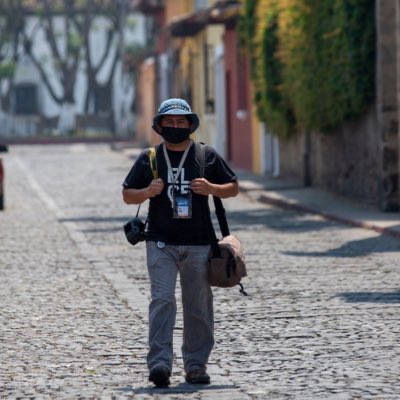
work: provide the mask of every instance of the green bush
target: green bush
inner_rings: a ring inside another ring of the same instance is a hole
[[[12,77],[15,71],[15,65],[12,61],[8,61],[4,60],[6,61],[0,62],[0,79]]]
[[[375,46],[374,0],[244,0],[243,11],[240,22],[241,43],[245,43],[251,57],[252,77],[256,91],[255,99],[259,116],[277,135],[286,136],[300,129],[307,129],[323,132],[330,132],[344,122],[360,115],[374,98]]]

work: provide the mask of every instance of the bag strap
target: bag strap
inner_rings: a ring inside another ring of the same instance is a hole
[[[208,198],[206,204],[205,202],[205,207],[207,214],[208,225],[211,238],[211,251],[214,257],[221,257],[221,253],[220,248],[218,244],[218,239],[216,235],[215,230],[211,218],[210,210],[208,202]],[[205,164],[205,147],[204,143],[200,142],[195,142],[195,148],[200,167],[200,178],[204,178]]]
[[[149,155],[150,165],[154,179],[158,179],[157,158],[156,160],[156,151],[155,147],[150,147]]]
[[[227,219],[226,216],[225,209],[222,202],[221,198],[214,196],[213,195],[213,199],[215,207],[215,213],[216,213],[220,228],[222,236],[225,237],[231,234],[230,233],[230,232]]]
[[[201,142],[196,142],[196,146],[198,150],[199,154],[200,172],[200,178],[202,178],[204,177],[205,167],[205,144]]]
[[[213,196],[213,200],[215,207],[215,211],[219,224],[222,236],[225,237],[231,234],[230,232],[226,216],[225,209],[222,202],[221,198],[217,197],[218,196]],[[205,165],[205,145],[200,142],[196,142],[197,147],[198,145],[200,168],[200,177],[204,177]]]
[[[213,199],[215,207],[215,211],[223,237],[230,235],[230,233],[225,211],[221,198],[213,195]],[[209,207],[207,201],[207,207],[209,226],[212,241],[211,244],[211,250],[214,257],[221,257],[221,250],[218,244],[218,240],[216,236],[215,230],[211,219]],[[205,165],[205,147],[204,143],[200,142],[195,142],[197,150],[199,154],[200,172],[200,177],[204,177]],[[240,288],[239,292],[246,296],[248,295],[241,283],[239,283]],[[230,268],[228,274],[228,276],[230,272]]]
[[[156,155],[156,148],[154,147],[150,147],[149,153],[150,167],[152,171],[152,174],[154,179],[158,179],[158,173]],[[141,205],[142,204],[139,204],[136,215],[136,219],[138,217]],[[148,217],[147,215],[145,223],[145,228],[147,225],[148,221]]]

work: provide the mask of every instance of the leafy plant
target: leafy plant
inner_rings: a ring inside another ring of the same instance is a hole
[[[278,135],[286,136],[301,128],[323,132],[330,132],[344,122],[361,114],[374,98],[375,44],[374,0],[243,0],[243,11],[240,23],[241,42],[250,52],[253,79],[256,90],[256,101],[259,117]]]
[[[15,71],[15,63],[11,61],[4,61],[0,63],[0,80],[4,78],[8,78],[12,77]]]

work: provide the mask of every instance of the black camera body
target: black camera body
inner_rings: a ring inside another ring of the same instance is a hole
[[[124,231],[127,239],[130,244],[134,245],[145,240],[145,232],[146,224],[137,217],[135,217],[127,222],[124,226]]]

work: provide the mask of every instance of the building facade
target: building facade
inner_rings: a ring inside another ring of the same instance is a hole
[[[91,28],[86,36],[79,38],[76,30],[70,29],[67,34],[65,27],[74,22],[61,12],[51,14],[51,31],[48,27],[50,23],[33,12],[27,12],[23,30],[20,34],[19,53],[14,75],[11,80],[11,91],[4,81],[0,89],[3,93],[9,90],[10,96],[9,108],[0,110],[1,135],[11,137],[21,137],[41,135],[62,135],[72,131],[98,134],[102,132],[107,134],[132,135],[135,124],[132,106],[135,90],[132,80],[124,70],[124,52],[130,45],[143,46],[145,38],[144,19],[142,14],[130,12],[124,17],[124,29],[116,30],[113,26],[113,20],[102,14],[91,16]],[[69,85],[64,85],[67,74],[73,74]],[[67,45],[66,35],[75,35]],[[74,40],[76,49],[68,48]],[[70,90],[71,94],[65,97],[65,90]]]
[[[136,0],[135,4],[141,12],[158,21],[157,44],[153,61],[154,89],[141,95],[153,98],[143,103],[147,110],[140,118],[147,118],[143,125],[150,124],[149,118],[156,113],[156,108],[160,102],[168,97],[182,97],[188,100],[200,117],[201,125],[196,138],[212,145],[237,168],[260,174],[266,174],[296,180],[300,184],[316,186],[351,198],[362,203],[372,205],[384,211],[398,211],[400,207],[399,107],[400,57],[400,0],[376,0],[376,99],[361,116],[342,125],[329,135],[308,131],[298,132],[289,139],[278,139],[268,128],[268,120],[265,125],[257,119],[253,102],[253,89],[249,71],[249,61],[245,52],[240,48],[237,25],[241,5],[239,1],[189,1],[158,0],[148,1]],[[160,139],[147,129],[142,128],[153,143]]]

